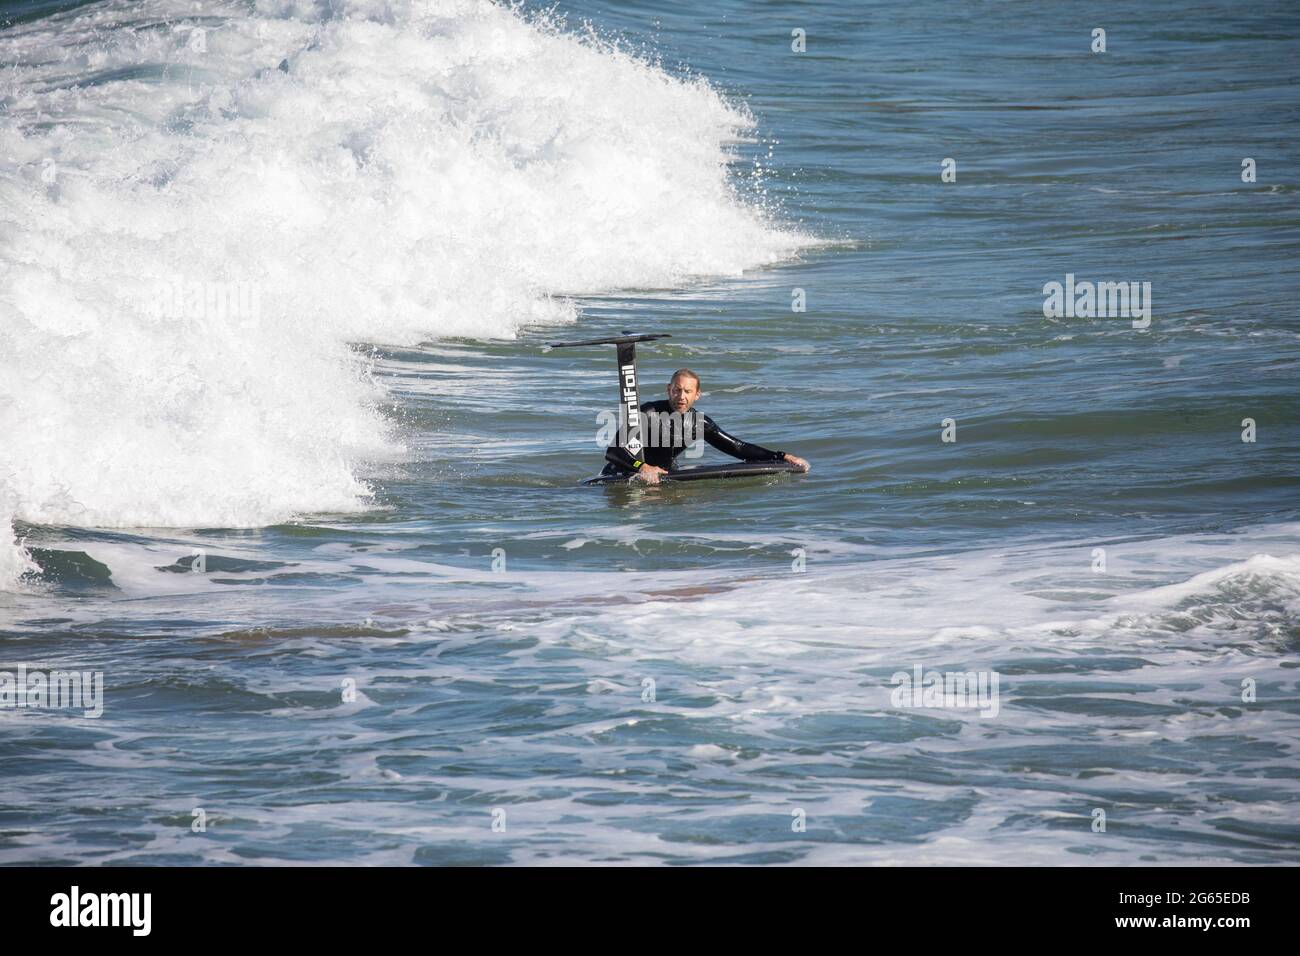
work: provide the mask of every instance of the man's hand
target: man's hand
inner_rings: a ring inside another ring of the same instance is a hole
[[[801,471],[806,473],[810,471],[810,464],[805,460],[797,456],[788,453],[783,456],[784,460],[796,466]]]
[[[665,469],[654,466],[647,463],[642,465],[635,475],[635,480],[639,480],[648,484],[658,484],[660,480],[660,476],[665,473]]]

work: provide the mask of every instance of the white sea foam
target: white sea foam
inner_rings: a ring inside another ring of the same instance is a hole
[[[282,569],[297,576],[369,573],[365,589],[267,587],[267,573],[157,574],[187,549],[184,541],[83,542],[87,553],[111,567],[121,592],[88,595],[65,612],[71,620],[104,620],[110,603],[115,627],[141,634],[201,603],[212,624],[185,630],[175,655],[149,654],[163,675],[192,668],[184,650],[229,647],[239,652],[206,654],[194,700],[235,687],[264,701],[274,726],[248,733],[254,766],[278,767],[287,746],[333,763],[365,797],[323,804],[314,789],[289,793],[273,814],[245,795],[237,814],[261,839],[278,840],[285,819],[325,826],[341,841],[315,852],[345,862],[376,832],[391,834],[392,862],[410,862],[421,841],[474,848],[487,818],[452,801],[398,800],[393,793],[469,789],[509,806],[512,862],[722,860],[733,854],[797,850],[807,863],[1212,863],[1292,861],[1295,847],[1283,829],[1298,790],[1291,758],[1298,718],[1288,710],[1300,574],[1300,525],[1275,523],[1235,531],[1106,543],[1108,572],[1093,572],[1091,539],[935,555],[878,550],[871,560],[809,562],[805,572],[757,576],[719,569],[587,572],[512,567],[508,574],[430,561],[417,543],[392,541],[362,553],[330,542]],[[892,673],[925,670],[1000,673],[1000,710],[988,720],[975,707],[898,707]],[[111,728],[120,738],[76,759],[89,772],[165,765],[167,756],[141,752],[130,720]],[[538,710],[483,728],[504,687],[521,687]],[[76,843],[53,831],[45,841],[0,852],[0,862],[77,852]],[[1125,840],[1104,838],[1090,830],[1092,808],[1109,808],[1122,791]],[[231,630],[225,620],[256,589],[259,620],[270,612],[288,626]],[[347,705],[317,664],[339,660],[369,699]],[[20,630],[41,628],[28,595],[9,595]],[[128,863],[174,850],[162,840],[110,858]],[[539,800],[539,770],[559,754],[566,760]],[[681,780],[709,798],[659,812],[682,791]],[[807,809],[809,841],[791,836],[791,809]],[[455,739],[458,767],[448,772],[440,744]],[[46,787],[76,805],[86,799],[78,787]],[[206,844],[184,851],[220,863],[221,851]],[[249,652],[271,654],[277,666],[249,667]],[[231,541],[223,557],[257,558]],[[329,700],[301,697],[304,688],[330,691]],[[124,652],[115,641],[101,650],[107,661]],[[429,739],[430,713],[446,738]]]
[[[26,572],[36,570],[21,543],[14,539],[12,532],[14,509],[11,501],[7,501],[4,494],[5,488],[3,482],[0,482],[0,588],[7,582],[16,581]]]
[[[0,588],[25,567],[9,533],[12,520],[102,526],[258,526],[298,513],[361,508],[370,489],[356,476],[358,463],[401,453],[377,409],[384,396],[350,342],[408,343],[435,336],[510,336],[524,323],[566,321],[576,314],[568,295],[627,287],[667,287],[695,276],[736,273],[792,254],[807,238],[776,227],[755,201],[742,201],[727,179],[728,143],[753,121],[702,80],[676,78],[638,57],[481,0],[209,3],[116,0],[0,31],[0,357],[0,470],[13,512],[0,514]]]

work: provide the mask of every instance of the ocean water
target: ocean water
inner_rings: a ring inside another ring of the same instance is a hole
[[[204,1],[0,3],[0,670],[101,672],[102,715],[74,708],[0,706],[0,862],[118,864],[1010,864],[1271,864],[1300,862],[1300,400],[1300,212],[1297,205],[1300,19],[1291,3],[564,3]],[[612,348],[546,351],[545,343],[627,330],[671,333],[639,351],[643,401],[682,365],[702,376],[702,408],[740,437],[809,458],[811,474],[658,488],[579,488],[601,465],[598,415],[616,402]],[[1074,281],[1149,283],[1150,317],[1046,316],[1044,286]],[[975,701],[914,699],[899,686],[915,674],[975,674],[998,693]]]

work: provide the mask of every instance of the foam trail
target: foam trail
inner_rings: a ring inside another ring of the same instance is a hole
[[[235,4],[116,0],[6,29],[0,39],[0,316],[0,467],[18,520],[88,526],[260,526],[304,512],[363,508],[370,489],[357,476],[359,463],[401,453],[377,409],[384,395],[349,342],[408,343],[435,336],[511,336],[522,323],[573,320],[571,294],[678,284],[694,276],[732,274],[786,257],[810,240],[775,226],[758,203],[741,201],[727,178],[728,144],[753,121],[701,80],[677,79],[639,58],[484,1]],[[17,557],[0,564],[0,582],[12,580]]]

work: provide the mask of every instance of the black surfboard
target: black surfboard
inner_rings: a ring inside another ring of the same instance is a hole
[[[664,473],[660,478],[661,483],[760,476],[799,471],[798,467],[786,461],[770,462],[738,462],[727,464],[698,466],[679,469]],[[597,485],[627,483],[632,480],[631,474],[617,474],[613,475],[598,475],[580,482],[584,485]]]

